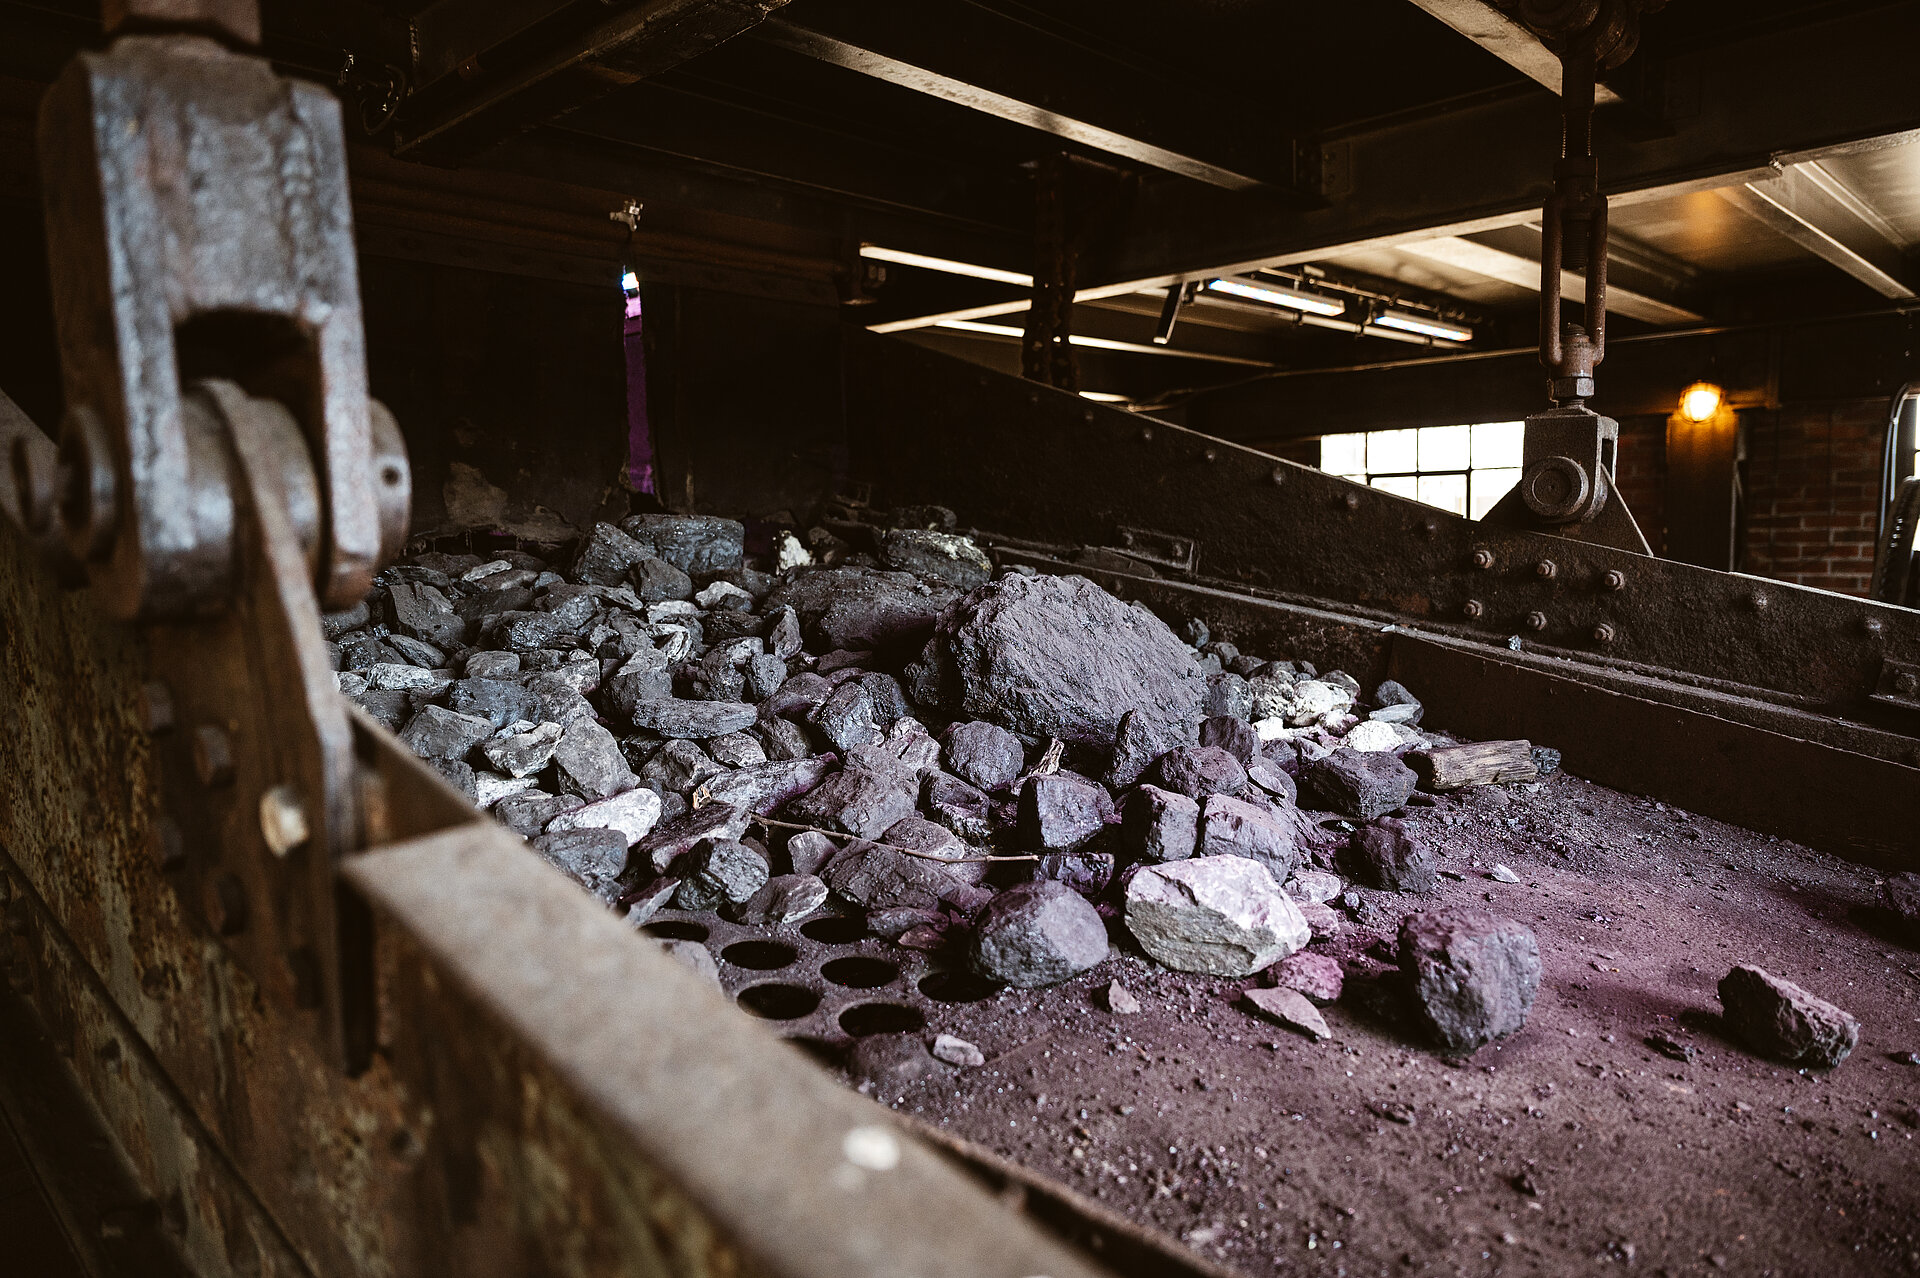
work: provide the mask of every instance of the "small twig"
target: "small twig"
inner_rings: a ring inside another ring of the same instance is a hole
[[[855,840],[917,858],[936,861],[946,864],[959,864],[1001,862],[1035,862],[1041,858],[1036,855],[989,855],[958,857],[946,857],[934,853],[870,839],[862,839],[858,836],[807,825],[782,821],[762,816],[752,816],[751,821],[760,825],[797,831],[818,833],[831,838]]]

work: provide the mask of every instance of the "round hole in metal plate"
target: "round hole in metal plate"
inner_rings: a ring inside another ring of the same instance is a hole
[[[866,936],[867,930],[863,920],[844,916],[832,916],[809,921],[801,926],[801,933],[808,938],[822,944],[837,945],[857,942]]]
[[[899,977],[900,969],[898,965],[882,958],[862,956],[849,956],[831,960],[821,967],[820,974],[832,984],[855,989],[871,989],[887,985]]]
[[[820,1002],[820,994],[797,985],[781,983],[769,983],[752,986],[742,990],[737,996],[738,1004],[753,1015],[770,1020],[794,1020],[806,1016],[815,1010]]]
[[[841,1013],[838,1019],[840,1027],[853,1037],[863,1037],[876,1034],[912,1032],[924,1029],[926,1024],[925,1016],[917,1009],[900,1004],[884,1003],[866,1003],[849,1007]]]
[[[709,935],[709,928],[701,923],[684,920],[664,920],[644,925],[642,931],[649,935],[662,939],[705,941]]]
[[[780,941],[741,941],[722,949],[720,958],[735,966],[758,971],[773,971],[789,966],[798,956],[797,949]]]
[[[918,982],[920,992],[934,1001],[945,1003],[970,1003],[990,998],[1001,990],[999,985],[973,973],[955,970],[945,970],[929,973]]]

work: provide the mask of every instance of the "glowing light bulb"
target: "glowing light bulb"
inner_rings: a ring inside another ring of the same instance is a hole
[[[1700,423],[1709,420],[1720,408],[1723,393],[1719,387],[1701,381],[1686,389],[1681,398],[1681,412],[1690,421]]]

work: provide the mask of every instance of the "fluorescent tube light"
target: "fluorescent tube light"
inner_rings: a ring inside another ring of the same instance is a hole
[[[1207,291],[1322,316],[1339,316],[1345,311],[1345,305],[1342,301],[1268,282],[1241,278],[1224,278],[1208,281],[1205,287]]]
[[[639,283],[636,272],[626,271],[622,276],[621,283],[623,290],[630,293],[638,291]]]
[[[1373,323],[1381,327],[1395,329],[1428,337],[1458,342],[1470,341],[1473,335],[1470,328],[1436,318],[1387,309],[1374,319]]]
[[[1030,275],[995,268],[934,257],[863,243],[859,254],[865,259],[921,268],[946,273],[1031,288],[1033,281]]]

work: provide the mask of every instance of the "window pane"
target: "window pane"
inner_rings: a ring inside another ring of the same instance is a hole
[[[1420,501],[1462,515],[1467,513],[1467,476],[1463,474],[1445,475],[1424,475],[1419,478],[1417,496]]]
[[[1365,469],[1371,473],[1412,472],[1418,469],[1417,451],[1419,431],[1415,429],[1369,432],[1367,436],[1367,461]]]
[[[1472,427],[1472,464],[1474,468],[1521,466],[1523,461],[1524,422],[1509,422],[1478,424]]]
[[[1364,433],[1352,433],[1323,436],[1321,440],[1320,468],[1328,473],[1350,475],[1362,473],[1366,468],[1366,437]]]
[[[1472,472],[1470,518],[1477,521],[1517,484],[1521,474],[1521,467],[1477,469]]]
[[[1470,426],[1451,426],[1419,429],[1419,467],[1421,471],[1465,470],[1469,468]]]
[[[1418,480],[1414,475],[1377,478],[1372,480],[1371,487],[1397,495],[1418,500]]]

